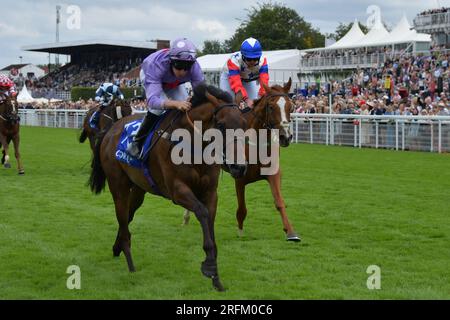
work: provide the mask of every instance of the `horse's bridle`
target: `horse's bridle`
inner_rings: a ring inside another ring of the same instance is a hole
[[[215,127],[218,125],[217,116],[218,113],[225,108],[235,108],[239,110],[239,106],[237,104],[233,103],[227,103],[217,106],[214,110],[213,115],[213,119],[214,123],[213,127]],[[189,115],[188,112],[190,111],[186,111],[185,113],[189,124],[193,127],[194,132],[201,134],[200,130],[196,127]],[[221,126],[220,125],[217,129],[221,132],[223,137],[224,141],[226,140],[226,136],[225,127]],[[226,157],[226,149],[227,145],[223,143],[223,159],[225,164],[227,162]]]
[[[215,108],[213,114],[213,118],[215,126],[217,124],[217,120],[216,117],[218,113],[219,112],[223,109],[227,107],[230,107],[239,109],[238,105],[234,103],[227,103],[220,105]],[[189,111],[186,111],[185,113],[189,124],[190,124],[196,133],[200,134],[200,132],[198,128],[196,127],[195,126],[192,120],[189,115]]]
[[[288,94],[284,93],[271,93],[273,94],[269,94],[264,97],[262,97],[266,99],[264,107],[265,109],[265,119],[264,119],[255,112],[254,108],[251,108],[250,111],[263,125],[261,126],[265,129],[275,129],[275,125],[271,124],[269,118],[269,112],[270,108],[269,103],[269,99],[275,97],[285,97],[289,99],[289,98]]]

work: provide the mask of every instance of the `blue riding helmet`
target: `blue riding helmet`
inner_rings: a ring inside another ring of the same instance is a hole
[[[262,48],[260,43],[257,39],[251,38],[247,38],[249,39],[244,40],[241,45],[241,53],[244,58],[255,59],[259,59],[262,55]]]

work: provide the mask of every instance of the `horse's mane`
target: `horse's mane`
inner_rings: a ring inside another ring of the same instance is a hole
[[[284,93],[284,88],[282,86],[278,85],[274,85],[270,87],[270,91],[274,91],[282,93]],[[256,105],[268,94],[266,91],[266,94],[260,98],[255,100],[254,101],[254,105]]]
[[[207,85],[203,83],[194,88],[194,94],[191,100],[192,106],[194,108],[209,101],[206,96],[206,92],[207,92],[212,95],[218,99],[223,101],[226,103],[232,103],[233,101],[232,97],[231,96],[228,92],[223,91],[220,89],[211,85]]]

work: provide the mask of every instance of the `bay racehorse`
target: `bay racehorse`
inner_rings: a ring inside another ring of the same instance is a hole
[[[98,133],[102,131],[106,131],[117,121],[123,118],[132,114],[132,109],[129,101],[125,100],[119,100],[115,99],[101,112],[100,117],[98,124],[98,128],[92,128],[89,123],[91,118],[93,114],[97,109],[96,107],[89,109],[83,122],[83,128],[81,133],[79,137],[79,142],[84,143],[88,138],[90,145],[91,149],[94,150],[95,142],[95,138]]]
[[[192,122],[201,121],[203,130],[210,128],[218,128],[223,136],[226,129],[241,129],[245,130],[246,124],[237,105],[233,104],[230,95],[214,87],[202,85],[194,89],[194,95],[191,101],[193,107],[189,112],[185,113],[173,110],[162,120],[158,128],[162,129],[154,135],[151,142],[153,146],[141,169],[129,166],[116,159],[116,148],[124,128],[130,121],[140,119],[143,115],[133,115],[115,123],[105,135],[99,137],[95,149],[90,180],[90,188],[95,193],[100,193],[104,188],[106,179],[114,201],[116,214],[119,225],[118,233],[113,248],[113,255],[118,257],[123,250],[127,262],[129,271],[134,273],[135,269],[131,254],[131,235],[129,229],[129,224],[132,220],[137,209],[142,205],[146,191],[169,199],[174,203],[194,212],[201,225],[203,236],[203,248],[206,254],[206,259],[201,265],[201,271],[206,277],[211,278],[214,288],[220,291],[225,290],[219,279],[217,264],[217,248],[215,238],[214,225],[218,201],[217,188],[221,168],[220,164],[174,164],[170,154],[175,145],[168,137],[177,129],[186,129],[192,135],[196,128]],[[245,172],[246,164],[235,164],[231,163],[227,165],[231,174],[237,177],[242,176]],[[153,179],[146,177],[145,172],[148,168]],[[237,141],[233,141],[233,147],[237,150]]]
[[[25,173],[22,162],[19,148],[20,142],[20,118],[18,114],[18,104],[16,99],[7,96],[5,97],[0,97],[0,139],[1,147],[3,148],[2,153],[1,164],[6,168],[11,168],[9,152],[9,145],[12,140],[13,142],[15,153],[15,157],[17,161],[18,172],[21,176]]]
[[[290,131],[290,115],[294,109],[294,105],[288,95],[291,85],[291,79],[283,87],[276,85],[269,88],[263,84],[266,94],[260,99],[255,101],[253,108],[245,110],[242,115],[247,122],[248,128],[257,130],[264,129],[278,129],[280,135],[279,142],[282,147],[288,147],[292,139],[292,135]],[[281,171],[280,167],[274,175],[265,175],[261,174],[262,164],[258,159],[258,164],[249,163],[245,176],[239,178],[235,178],[235,186],[238,203],[236,215],[239,234],[243,235],[243,227],[244,221],[247,215],[247,210],[245,198],[245,185],[262,180],[266,180],[269,184],[276,208],[279,212],[281,216],[284,231],[288,241],[300,241],[300,238],[294,230],[288,218],[286,211],[286,205],[282,196],[281,189]],[[270,154],[270,144],[260,144],[257,148],[267,148],[267,154]],[[188,224],[190,212],[186,211],[184,215],[184,225]],[[246,159],[249,159],[249,146],[247,141],[246,150]],[[238,105],[241,101],[242,97],[239,93],[236,98]],[[225,171],[228,168],[224,167]]]

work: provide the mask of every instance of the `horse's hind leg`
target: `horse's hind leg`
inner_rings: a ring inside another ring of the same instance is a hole
[[[131,188],[130,199],[129,218],[129,222],[130,224],[133,220],[135,213],[141,206],[144,200],[146,191],[142,189],[135,185]]]
[[[7,137],[1,134],[0,135],[0,142],[3,148],[2,154],[3,153],[1,164],[4,165],[5,168],[11,168],[11,166],[9,162],[9,144],[10,140],[8,141]]]
[[[131,188],[129,204],[130,203],[128,222],[129,221],[130,224],[133,220],[135,212],[139,209],[142,204],[144,200],[145,195],[145,191],[140,188],[136,186],[134,186]],[[113,254],[116,258],[117,257],[119,256],[121,251],[122,251],[121,247],[119,243],[120,227],[119,229],[116,237],[116,241],[113,247]],[[129,245],[131,249],[131,240],[129,244]]]
[[[119,225],[118,234],[113,249],[114,256],[119,256],[121,251],[123,251],[127,261],[128,267],[130,272],[135,272],[135,268],[132,260],[131,251],[131,234],[128,227],[129,221],[130,192],[130,183],[127,177],[122,172],[121,177],[114,176],[114,180],[108,178],[109,187],[112,194],[115,205],[116,215]]]
[[[284,229],[287,236],[287,241],[295,241],[297,242],[301,240],[299,236],[297,235],[289,221],[287,216],[285,203],[281,193],[281,174],[279,170],[278,173],[274,175],[268,176],[267,180],[268,180],[275,202],[275,205],[281,216]]]
[[[20,141],[20,137],[18,133],[13,139],[13,141],[15,152],[15,157],[17,161],[18,171],[19,175],[21,175],[25,174],[25,172],[23,166],[19,149]]]

